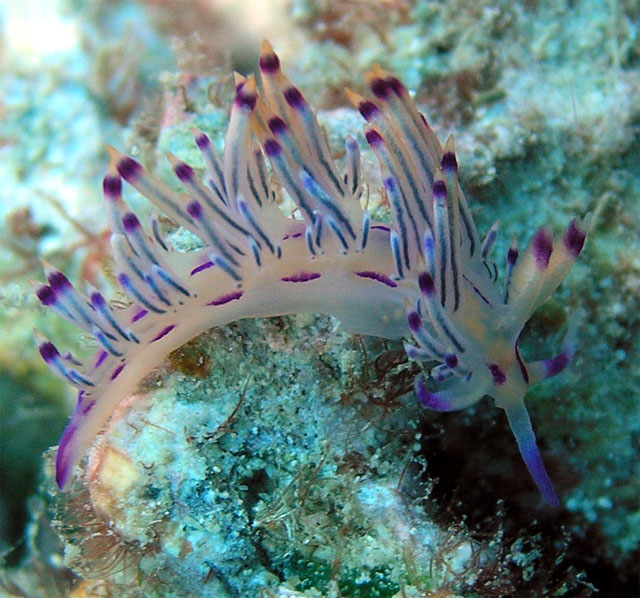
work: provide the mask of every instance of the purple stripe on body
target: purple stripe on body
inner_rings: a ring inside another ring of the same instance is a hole
[[[94,408],[96,404],[95,400],[89,402],[84,406],[81,411],[81,415],[85,416]]]
[[[112,373],[110,377],[111,382],[112,381],[116,379],[124,369],[126,364],[122,363],[124,364],[119,365]]]
[[[543,361],[544,362],[546,377],[552,377],[558,374],[566,368],[570,361],[569,355],[564,351],[552,358]]]
[[[516,342],[515,349],[515,354],[524,380],[528,385],[530,381],[528,371],[525,363],[520,354],[518,346],[518,342]]]
[[[371,230],[381,230],[387,232],[391,232],[391,228],[389,226],[382,224],[376,224],[371,226]]]
[[[507,380],[507,376],[503,369],[497,364],[489,364],[488,367],[491,373],[493,380],[494,386],[501,386],[505,384]]]
[[[170,333],[172,330],[176,328],[176,324],[171,324],[162,329],[150,342],[149,340],[149,344],[160,340]]]
[[[144,309],[140,309],[140,310],[136,312],[133,316],[130,323],[134,323],[138,321],[144,317],[148,314],[148,310]]]
[[[282,241],[298,238],[304,236],[303,233],[296,233],[292,234],[288,234],[286,235],[282,238]]]
[[[384,284],[392,288],[395,288],[399,285],[386,275],[382,273],[373,271],[362,271],[354,273],[360,277],[370,279]]]
[[[235,300],[239,300],[243,295],[245,291],[240,290],[220,296],[213,300],[207,303],[206,305],[211,306],[220,306],[228,303]]]
[[[57,452],[56,459],[56,481],[59,487],[62,488],[68,480],[71,470],[71,465],[70,461],[72,457],[68,452],[69,445],[77,429],[77,423],[68,425],[60,441]]]
[[[448,400],[442,398],[438,393],[434,393],[425,388],[423,378],[420,374],[415,380],[414,387],[415,392],[420,402],[425,407],[437,411],[445,412],[454,410],[451,404]]]
[[[282,282],[291,282],[295,283],[304,282],[308,282],[320,278],[321,274],[317,272],[309,272],[303,271],[296,274],[289,276],[280,278]]]
[[[215,265],[212,261],[207,261],[195,267],[190,273],[191,277],[192,276]]]
[[[462,276],[465,281],[471,286],[474,291],[487,305],[492,306],[491,302],[487,299],[477,287],[470,281],[468,277],[463,274]]]
[[[101,351],[94,365],[94,370],[99,368],[103,363],[104,362],[108,355],[107,351],[102,350],[104,351]]]

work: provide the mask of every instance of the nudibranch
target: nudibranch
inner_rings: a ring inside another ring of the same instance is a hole
[[[429,383],[422,374],[415,381],[415,392],[423,406],[440,411],[461,409],[489,394],[505,410],[525,463],[548,504],[559,503],[539,452],[524,401],[528,386],[563,370],[576,351],[570,334],[559,356],[527,364],[518,351],[518,339],[525,322],[567,275],[586,241],[583,223],[575,218],[562,236],[554,239],[548,230],[541,229],[521,256],[514,244],[507,253],[504,280],[498,283],[498,268],[490,256],[498,232],[495,225],[481,241],[458,179],[458,165],[452,136],[443,146],[401,82],[378,66],[366,75],[372,101],[347,90],[348,97],[365,119],[365,137],[379,161],[382,187],[392,209],[392,224],[372,222],[364,206],[358,142],[347,136],[342,173],[334,160],[322,130],[304,96],[283,74],[278,56],[266,41],[259,62],[262,86],[259,93],[255,76],[236,77],[237,85],[222,156],[204,132],[193,130],[206,167],[202,176],[172,154],[168,158],[185,192],[174,192],[132,159],[110,148],[111,164],[102,184],[117,278],[131,305],[118,310],[95,288],[81,294],[62,273],[45,264],[48,283],[36,289],[40,302],[93,336],[99,350],[88,360],[80,361],[70,353],[62,354],[46,339],[40,340],[40,353],[52,370],[79,390],[76,406],[59,445],[57,455],[57,483],[63,487],[118,405],[167,354],[203,331],[238,319],[317,311],[337,317],[348,331],[392,339],[413,337],[405,346],[409,359],[435,364]],[[191,252],[176,252],[164,238],[154,217],[145,228],[123,199],[122,178],[178,224],[198,236],[205,247]],[[286,216],[276,202],[284,193],[296,204],[296,217]]]

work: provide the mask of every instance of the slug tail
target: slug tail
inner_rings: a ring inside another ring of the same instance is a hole
[[[537,445],[535,436],[528,413],[523,401],[519,400],[505,408],[508,420],[513,433],[516,438],[520,452],[530,474],[537,485],[546,502],[551,506],[559,506],[559,500],[545,467]]]

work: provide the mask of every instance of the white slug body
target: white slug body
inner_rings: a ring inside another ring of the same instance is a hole
[[[412,334],[416,345],[404,344],[410,359],[439,362],[430,375],[443,386],[436,392],[427,389],[423,375],[416,378],[416,393],[423,406],[438,410],[461,409],[489,393],[505,409],[527,466],[546,500],[555,505],[558,501],[539,454],[523,398],[530,384],[562,370],[574,354],[572,337],[557,357],[526,365],[516,348],[519,335],[530,314],[563,280],[581,251],[586,235],[574,220],[562,238],[554,240],[546,230],[539,231],[523,256],[510,248],[504,284],[498,285],[498,269],[489,256],[498,231],[495,225],[481,243],[459,182],[452,137],[443,147],[401,83],[379,68],[367,76],[377,104],[349,92],[350,98],[367,121],[366,138],[379,160],[384,188],[393,212],[393,225],[372,222],[360,202],[363,191],[357,142],[350,136],[346,142],[345,173],[339,174],[316,118],[300,92],[282,74],[278,57],[266,42],[260,62],[263,92],[259,97],[254,77],[239,78],[223,156],[218,156],[204,132],[194,132],[207,168],[201,179],[188,164],[168,156],[187,193],[173,192],[132,159],[111,149],[112,163],[103,183],[118,279],[133,305],[116,311],[97,290],[85,295],[76,290],[62,273],[47,267],[48,283],[36,290],[41,302],[94,336],[101,350],[85,363],[61,353],[45,339],[39,352],[54,371],[79,389],[77,405],[57,451],[57,482],[62,487],[119,404],[166,355],[205,330],[243,318],[314,312],[336,316],[348,331],[396,339]],[[169,249],[154,219],[145,231],[122,197],[123,178],[182,226],[201,238],[206,247],[189,254]],[[301,220],[286,217],[276,204],[265,156],[275,177],[297,207]]]

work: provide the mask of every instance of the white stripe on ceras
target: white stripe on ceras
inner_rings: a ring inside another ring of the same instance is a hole
[[[275,70],[260,68],[268,106],[286,122],[299,150],[303,154],[307,154],[302,161],[302,165],[309,165],[311,170],[322,186],[333,190],[340,198],[346,194],[340,178],[335,170],[329,149],[321,133],[314,114],[301,93],[282,73],[279,67]],[[263,54],[270,52],[270,48],[264,47]]]
[[[291,105],[295,113],[299,114],[301,118],[301,122],[311,149],[312,164],[318,163],[322,167],[317,173],[319,179],[325,184],[329,183],[330,187],[333,187],[333,191],[338,197],[342,197],[346,194],[342,182],[335,169],[333,160],[330,154],[329,149],[321,133],[317,122],[312,110],[300,92],[296,87],[292,86],[284,90],[286,101]]]
[[[249,233],[250,240],[254,242],[257,250],[259,251],[261,246],[258,238],[262,241],[271,252],[272,254],[275,253],[275,248],[273,243],[255,217],[247,203],[241,195],[237,200],[238,209],[258,237],[257,239],[254,234]]]
[[[345,183],[350,194],[355,197],[356,193],[360,187],[360,157],[359,146],[354,136],[348,135],[345,141],[345,145],[347,156],[345,178]]]
[[[304,195],[303,205],[307,206],[309,210],[318,212],[327,216],[327,223],[337,236],[345,251],[349,249],[347,235],[353,240],[358,239],[348,213],[348,206],[340,201],[344,196],[343,191],[336,197],[324,188],[316,178],[322,171],[316,166],[317,156],[305,156],[303,149],[298,146],[288,126],[280,116],[270,114],[266,106],[260,103],[255,115],[260,124],[260,129],[268,128],[277,140],[285,157],[287,167],[289,171],[289,183],[296,188],[294,192],[300,197]],[[320,228],[322,220],[317,213],[312,217],[314,229],[311,238],[316,246],[320,249],[322,244]],[[297,186],[294,179],[297,168],[302,187]],[[326,175],[321,178],[327,180]]]
[[[420,167],[428,185],[432,185],[439,158],[442,154],[442,146],[434,132],[419,114],[408,93],[400,81],[381,68],[377,67],[366,76],[368,84],[376,96],[382,103],[384,115],[389,121],[404,138],[409,141],[408,148],[411,152],[415,164]]]
[[[226,240],[232,240],[236,242],[250,235],[249,231],[238,223],[237,212],[232,211],[228,205],[223,202],[208,188],[203,184],[191,166],[181,161],[172,154],[167,154],[168,159],[173,168],[176,175],[185,186],[193,199],[197,199],[201,204],[205,213],[204,217],[216,223]]]
[[[412,198],[414,202],[408,202],[405,208],[416,222],[425,222],[429,228],[432,228],[432,221],[430,200],[432,173],[427,176],[420,173],[416,167],[416,159],[406,147],[404,135],[393,126],[391,122],[378,106],[353,92],[349,91],[348,96],[363,116],[383,138],[388,147],[389,153],[387,160],[387,166],[399,179],[400,186],[406,190],[402,191],[408,199]]]
[[[113,255],[117,265],[118,275],[118,279],[122,287],[132,299],[139,303],[144,307],[156,313],[163,313],[167,310],[155,303],[159,300],[164,303],[149,286],[145,276],[149,274],[147,270],[148,262],[143,262],[133,254],[127,241],[123,235],[116,235],[112,235],[111,240]]]
[[[317,199],[324,213],[328,216],[331,215],[336,223],[343,233],[347,233],[353,241],[357,238],[353,228],[352,224],[342,210],[338,202],[322,188],[311,174],[303,168],[300,173],[301,180],[306,190]]]
[[[511,290],[510,309],[505,319],[505,326],[515,325],[516,323],[528,320],[535,308],[542,293],[546,273],[549,267],[551,256],[555,245],[549,229],[541,228],[534,236],[524,254],[515,265],[511,280]]]
[[[107,324],[121,337],[121,339],[127,342],[131,340],[131,332],[127,330],[127,326],[115,312],[108,303],[101,293],[91,286],[89,289],[91,303],[96,311],[104,321]]]
[[[271,190],[262,152],[259,146],[253,145],[251,154],[252,158],[249,161],[248,180],[251,193],[250,195],[256,202],[260,208],[271,202]]]
[[[64,359],[55,346],[47,338],[37,332],[36,334],[39,344],[39,350],[44,360],[58,376],[66,380],[77,388],[86,390],[94,386],[94,382],[85,376],[84,373],[75,368],[68,367]]]
[[[438,299],[437,294],[437,289],[433,279],[429,273],[424,272],[419,275],[418,279],[419,285],[424,302],[420,301],[417,307],[418,312],[422,303],[424,303],[430,319],[440,338],[446,344],[451,343],[456,350],[460,353],[464,353],[466,349],[464,339]]]
[[[139,278],[143,278],[162,302],[167,303],[165,292],[173,293],[176,291],[188,297],[189,292],[177,275],[168,265],[160,252],[156,248],[152,239],[147,237],[137,217],[131,212],[127,211],[128,207],[121,196],[121,185],[119,177],[112,175],[107,175],[103,184],[111,227],[115,234],[126,239],[128,246],[128,250],[123,252],[132,259],[130,260],[123,254],[123,258],[130,268]],[[167,249],[155,224],[154,236],[160,241],[162,248],[166,253]],[[164,288],[164,293],[158,285]]]
[[[255,77],[249,76],[246,80],[238,79],[236,96],[232,108],[225,140],[225,146],[223,158],[223,170],[225,187],[231,210],[235,210],[235,201],[240,194],[246,195],[247,183],[247,158],[250,149],[251,117],[258,99],[256,91]]]
[[[115,336],[109,333],[104,327],[102,321],[98,318],[88,298],[76,290],[64,274],[58,271],[50,264],[43,260],[43,267],[47,276],[50,290],[55,298],[55,302],[49,302],[48,306],[61,315],[82,329],[88,332],[92,332],[92,327],[96,327],[111,338],[111,340],[116,340]]]
[[[409,328],[412,334],[424,352],[432,359],[440,361],[444,361],[444,357],[446,352],[446,345],[441,342],[440,339],[436,338],[429,332],[424,327],[422,318],[420,305],[418,304],[415,311],[410,311],[407,317]],[[410,345],[407,345],[411,350],[416,349]]]
[[[451,136],[446,140],[445,148],[440,165],[442,173],[444,174],[448,196],[448,204],[449,233],[451,238],[450,247],[450,259],[453,289],[453,312],[458,310],[460,302],[460,279],[461,271],[460,254],[461,248],[460,205],[458,176],[457,161],[455,154],[454,138]]]
[[[312,203],[310,201],[311,197],[302,186],[299,181],[297,174],[292,171],[284,150],[278,141],[272,137],[264,141],[264,147],[274,170],[280,181],[296,205],[300,208],[301,214],[309,226],[313,226],[314,218],[314,212]]]
[[[152,176],[136,161],[112,148],[108,148],[115,166],[122,177],[132,186],[153,203],[162,209],[162,211],[170,216],[181,226],[196,234],[193,221],[187,212],[185,206],[187,198],[171,190],[163,183]]]
[[[411,266],[407,225],[405,217],[404,202],[402,198],[402,194],[395,177],[389,175],[383,182],[385,190],[390,200],[390,203],[394,213],[397,231],[392,231],[400,241],[397,243],[399,250],[399,258],[400,263],[404,262],[405,267],[409,270]],[[397,269],[399,277],[403,277],[401,266]]]
[[[421,200],[416,182],[412,176],[405,157],[397,147],[393,137],[386,138],[374,127],[368,127],[365,135],[369,144],[378,158],[381,168],[383,181],[391,177],[396,180],[398,188],[406,224],[406,232],[403,247],[403,255],[406,268],[411,269],[410,254],[414,255],[420,246],[420,240],[424,221],[430,229],[431,227],[430,221],[424,219],[422,215],[414,213],[418,204]]]
[[[449,247],[450,241],[448,217],[447,191],[446,184],[442,177],[442,172],[438,171],[433,184],[433,205],[435,241],[436,275],[435,280],[440,302],[443,307],[451,306],[453,297],[449,259]]]
[[[191,130],[194,135],[196,143],[202,154],[205,164],[208,179],[207,182],[214,192],[216,196],[223,204],[227,204],[228,200],[224,184],[223,171],[223,167],[220,158],[213,148],[210,138],[203,132],[196,128]]]
[[[317,211],[322,213],[328,210],[334,212],[340,222],[346,223],[342,226],[350,231],[350,236],[355,239],[352,226],[332,197],[318,183],[311,172],[319,170],[313,164],[313,155],[311,161],[303,156],[302,152],[288,126],[280,116],[270,114],[266,106],[260,104],[256,115],[264,129],[265,125],[271,132],[279,144],[285,157],[288,172],[288,179],[298,197],[304,196],[303,209],[313,212]],[[311,237],[315,245],[319,248],[321,247],[321,231],[317,228],[321,222],[316,213],[312,218],[314,230]],[[295,184],[295,176],[296,168],[302,187]],[[344,235],[341,240],[344,247]]]

